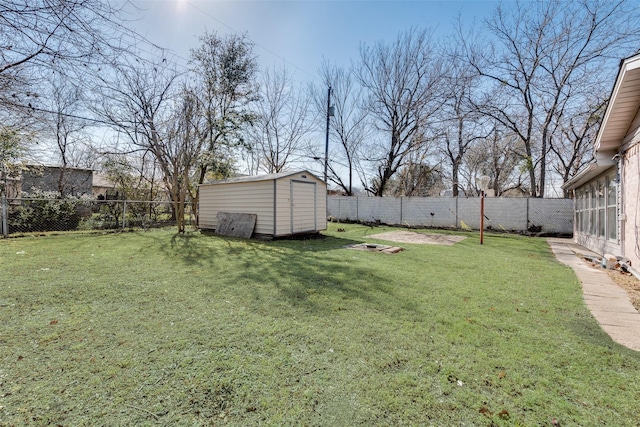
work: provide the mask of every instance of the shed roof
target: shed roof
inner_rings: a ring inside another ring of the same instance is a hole
[[[25,165],[24,165],[27,169],[31,168],[54,169],[64,169],[68,171],[74,171],[93,172],[94,170],[90,168],[85,168],[66,166],[65,168],[64,166],[52,165],[34,163],[30,163]]]
[[[212,184],[223,184],[234,183],[247,182],[270,181],[285,178],[289,176],[296,175],[301,173],[305,173],[317,179],[319,179],[318,177],[306,170],[301,170],[299,171],[281,172],[281,173],[258,175],[237,177],[223,180],[213,181],[205,183],[205,185]]]

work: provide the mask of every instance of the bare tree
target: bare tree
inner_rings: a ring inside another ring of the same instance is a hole
[[[480,112],[474,101],[478,87],[478,76],[466,63],[458,60],[458,55],[454,50],[449,56],[450,60],[447,67],[449,71],[443,82],[446,89],[444,105],[439,114],[442,120],[439,124],[442,143],[441,150],[451,169],[452,196],[457,197],[461,186],[461,179],[460,174],[467,151],[476,143],[489,137],[493,132],[486,119]]]
[[[201,150],[200,141],[196,136],[192,120],[193,116],[197,110],[197,98],[187,90],[178,90],[179,73],[169,66],[164,58],[155,63],[139,61],[136,57],[133,62],[121,64],[115,69],[114,81],[106,82],[101,95],[103,100],[101,113],[105,119],[110,122],[116,131],[126,136],[128,140],[127,146],[120,149],[120,153],[133,152],[152,152],[162,173],[162,179],[171,197],[174,214],[179,232],[185,232],[184,208],[191,183],[190,177],[194,170]]]
[[[67,176],[67,169],[71,167],[90,166],[86,164],[89,138],[87,132],[88,122],[78,116],[83,104],[83,97],[81,88],[68,82],[63,78],[52,80],[50,87],[50,91],[45,98],[50,102],[47,108],[50,113],[43,115],[43,126],[41,135],[51,137],[54,147],[51,147],[51,156],[55,157],[60,168],[57,185],[58,192],[63,195],[69,192]]]
[[[54,68],[81,81],[78,77],[95,71],[106,61],[106,57],[116,51],[120,51],[123,33],[131,33],[121,24],[122,16],[119,9],[112,6],[110,2],[98,0],[0,0],[0,103],[4,108],[28,112],[35,107],[34,100],[42,87],[37,83]]]
[[[170,121],[164,141],[152,150],[163,172],[163,177],[175,206],[176,214],[176,220],[179,232],[185,232],[185,208],[187,201],[187,196],[191,195],[192,200],[196,192],[192,185],[191,177],[197,166],[203,148],[197,134],[196,119],[199,113],[198,98],[191,90],[183,88],[171,121]]]
[[[490,177],[489,188],[493,189],[496,196],[502,196],[514,190],[524,194],[529,190],[522,178],[527,169],[522,167],[521,145],[523,144],[516,135],[494,123],[493,130],[487,137],[480,139],[477,143],[470,147],[466,153],[461,175],[466,179],[466,194],[480,194],[476,184],[476,178],[485,175]]]
[[[610,78],[610,58],[627,56],[637,48],[640,32],[637,25],[638,11],[631,1],[585,0],[570,2],[555,0],[547,2],[517,2],[515,7],[506,10],[500,5],[486,25],[494,41],[476,41],[475,47],[468,39],[466,59],[487,82],[492,84],[487,93],[488,106],[482,111],[511,130],[524,144],[523,159],[526,163],[532,197],[544,197],[550,144],[557,121],[564,120],[571,103],[583,102],[593,81]]]
[[[157,162],[150,151],[146,151],[139,153],[132,153],[122,154],[112,153],[105,156],[101,165],[101,169],[105,174],[110,183],[113,183],[115,194],[111,194],[110,197],[125,200],[138,200],[153,201],[159,199],[162,192],[159,186],[160,182],[157,176]]]
[[[578,111],[558,124],[558,128],[553,132],[549,142],[551,151],[554,155],[551,160],[554,171],[566,182],[586,165],[593,160],[593,148],[597,134],[606,106],[606,100],[594,93],[594,102],[585,104],[582,111]],[[569,197],[570,192],[564,189],[564,197]]]
[[[430,118],[441,106],[443,99],[440,93],[440,85],[443,74],[442,62],[437,55],[431,39],[431,34],[424,30],[412,29],[399,35],[395,42],[388,44],[380,42],[372,46],[362,45],[360,51],[360,63],[357,73],[357,78],[367,93],[365,105],[377,130],[383,134],[384,142],[375,143],[369,150],[369,159],[376,169],[374,183],[369,190],[377,196],[382,196],[391,177],[405,164],[405,160],[410,153],[427,142],[424,138],[426,127]]]
[[[284,171],[292,163],[300,159],[305,148],[306,140],[312,129],[310,99],[301,89],[294,86],[286,69],[275,69],[264,72],[264,79],[261,89],[261,98],[257,103],[257,117],[251,132],[253,148],[257,153],[261,170],[270,173],[278,173]]]
[[[314,100],[316,108],[321,117],[327,117],[327,104],[325,87],[331,87],[331,102],[333,109],[333,116],[330,120],[330,138],[331,142],[327,165],[327,179],[337,185],[348,196],[353,195],[353,184],[356,165],[359,161],[360,148],[368,135],[367,118],[367,111],[361,108],[362,98],[362,90],[355,82],[353,68],[345,69],[325,62],[321,65],[320,75],[324,84],[323,90],[315,88]],[[312,157],[324,159],[324,143],[320,149],[316,148],[312,153]],[[346,169],[347,179],[343,180],[342,173]]]
[[[413,153],[410,157],[406,164],[400,168],[395,176],[389,181],[388,190],[389,194],[396,197],[420,197],[437,196],[444,188],[444,176],[439,163],[430,163],[430,158],[425,158],[417,153]]]

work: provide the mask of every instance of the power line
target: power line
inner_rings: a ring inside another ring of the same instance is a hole
[[[59,111],[55,111],[30,105],[26,105],[13,102],[9,101],[5,101],[5,103],[14,107],[22,109],[27,109],[36,112],[58,115],[66,117],[92,122],[107,125],[111,125],[114,123],[103,120],[89,117],[66,113]]]

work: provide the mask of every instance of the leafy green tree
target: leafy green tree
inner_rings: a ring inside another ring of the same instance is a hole
[[[223,36],[214,33],[206,32],[200,39],[200,46],[191,50],[191,79],[188,90],[192,98],[190,102],[195,110],[189,119],[193,127],[194,135],[202,149],[198,156],[196,183],[200,184],[204,182],[208,172],[227,174],[231,171],[226,166],[230,165],[236,147],[244,147],[245,143],[243,136],[245,127],[251,123],[255,116],[248,107],[257,99],[258,84],[256,80],[258,68],[257,59],[253,52],[253,44],[247,36],[234,34]]]

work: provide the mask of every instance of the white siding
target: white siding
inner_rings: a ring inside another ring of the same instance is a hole
[[[255,233],[273,236],[286,236],[294,233],[311,232],[325,230],[327,222],[326,207],[326,188],[325,183],[306,171],[271,179],[259,179],[240,182],[224,182],[200,185],[199,226],[203,229],[216,229],[216,216],[218,212],[254,213],[257,217]]]
[[[312,175],[304,172],[295,174],[276,180],[276,231],[275,236],[282,236],[300,232],[313,231],[320,231],[326,229],[326,188],[323,182]],[[299,201],[294,195],[295,218],[293,228],[291,223],[292,216],[291,181],[298,182],[301,186],[296,185],[296,195],[300,197]],[[301,228],[309,228],[302,221],[301,217],[311,218],[315,218],[315,226],[306,230]],[[314,194],[315,196],[315,207],[313,202]]]
[[[272,235],[274,227],[273,218],[274,209],[273,202],[273,181],[257,181],[251,182],[209,184],[200,186],[199,215],[199,227],[205,229],[216,229],[216,217],[218,212],[252,213],[257,215],[255,233],[261,234]]]
[[[291,234],[313,231],[317,230],[316,223],[316,217],[317,213],[316,206],[317,202],[316,197],[317,184],[314,182],[307,182],[292,180],[290,181],[291,203],[291,209],[290,213],[291,219]]]
[[[290,177],[285,180],[283,179],[276,181],[275,192],[276,190],[275,201],[276,206],[275,215],[275,223],[276,223],[274,236],[283,236],[291,233],[291,227],[290,206],[291,202],[290,193]]]

